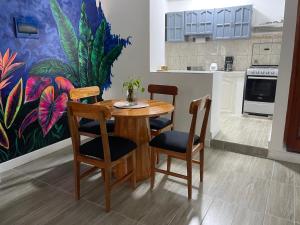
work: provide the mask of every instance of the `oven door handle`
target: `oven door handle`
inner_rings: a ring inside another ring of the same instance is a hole
[[[251,79],[264,80],[277,80],[277,77],[261,77],[251,76],[247,76],[247,79]]]

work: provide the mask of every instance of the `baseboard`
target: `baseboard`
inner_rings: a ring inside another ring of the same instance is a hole
[[[268,158],[275,160],[284,161],[294,163],[300,164],[300,154],[288,152],[279,151],[269,150]]]
[[[44,156],[47,155],[71,145],[71,139],[69,138],[64,140],[45,147],[34,151],[30,153],[24,155],[2,163],[0,165],[0,173],[14,168],[22,165],[27,163]]]

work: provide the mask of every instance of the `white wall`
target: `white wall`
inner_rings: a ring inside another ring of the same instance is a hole
[[[211,0],[207,1],[199,0],[168,0],[168,5],[167,12],[178,11],[194,10],[201,9],[207,9],[227,7],[235,6],[252,4],[254,8],[253,23],[255,25],[266,22],[271,21],[280,21],[284,16],[284,8],[285,0],[230,0],[224,1],[226,0]]]
[[[269,153],[270,157],[278,159],[286,160],[296,162],[300,162],[300,155],[292,153],[287,152],[283,142],[288,99],[288,92],[290,85],[290,80],[292,69],[293,52],[295,36],[295,32],[297,13],[297,0],[289,0],[286,2],[285,15],[285,23],[288,26],[284,26],[283,33],[283,39],[282,46],[281,59],[279,67],[279,76],[277,84],[277,89],[275,103],[275,109],[272,132],[271,140],[269,148]]]
[[[152,72],[156,71],[161,68],[160,67],[161,65],[165,65],[165,13],[167,10],[167,1],[163,0],[151,0],[150,3],[150,69]],[[156,7],[159,5],[161,7]]]

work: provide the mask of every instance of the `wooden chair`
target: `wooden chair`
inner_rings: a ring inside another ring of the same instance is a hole
[[[168,175],[170,175],[187,180],[188,188],[188,199],[191,199],[192,193],[192,163],[200,164],[200,181],[203,182],[204,155],[204,148],[206,131],[209,115],[211,103],[211,99],[207,95],[206,97],[192,101],[190,105],[189,113],[192,114],[192,119],[189,133],[181,132],[173,130],[174,131],[168,131],[160,134],[151,140],[150,144],[151,148],[151,190],[154,186],[155,172],[159,172]],[[187,175],[178,174],[178,173],[171,172],[171,160],[168,159],[167,170],[155,168],[155,158],[158,153],[166,154],[170,158],[176,158],[187,161]],[[200,136],[195,135],[197,116],[200,107],[200,112],[204,111],[204,116],[201,129]],[[193,153],[199,151],[200,155],[200,160],[198,161],[192,158]]]
[[[152,136],[155,136],[166,130],[170,130],[169,129],[173,130],[174,124],[174,110],[171,114],[171,119],[170,119],[163,117],[158,117],[150,118],[149,121]],[[173,104],[175,108],[175,101],[176,97],[178,94],[178,88],[175,86],[162,85],[150,84],[148,87],[148,91],[150,94],[150,99],[152,100],[155,94],[169,95],[173,96],[172,104]]]
[[[135,150],[137,146],[133,141],[121,137],[113,136],[108,136],[105,121],[111,117],[110,110],[104,106],[78,103],[74,102],[68,102],[68,117],[72,140],[74,157],[75,183],[75,197],[78,201],[80,197],[80,179],[88,175],[97,169],[101,169],[105,185],[105,202],[106,212],[110,211],[110,203],[111,189],[129,179],[130,179],[134,189],[136,185],[135,167],[136,169],[136,155]],[[99,135],[101,131],[101,136],[81,145],[80,138],[78,117],[85,118],[98,121],[100,124]],[[113,167],[127,159],[131,161],[130,165],[132,169],[127,174],[113,182],[111,182],[111,173]],[[94,166],[80,175],[80,164],[82,163]]]
[[[99,100],[96,98],[100,95],[100,90],[98,86],[90,86],[92,87],[75,88],[70,90],[70,96],[71,100],[76,101],[81,100],[79,99],[91,98],[93,103],[95,103]],[[97,121],[87,120],[88,119],[83,119],[79,128],[80,134],[82,135],[91,137],[95,137],[99,135],[99,128],[100,130],[99,124]],[[114,131],[114,120],[108,120],[106,123],[108,133],[113,133]]]

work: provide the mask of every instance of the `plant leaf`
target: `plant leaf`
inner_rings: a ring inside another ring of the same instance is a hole
[[[4,123],[7,129],[8,128],[9,129],[13,123],[18,113],[22,103],[23,95],[23,84],[22,77],[12,90],[7,98],[7,100],[4,115]]]
[[[53,59],[47,59],[49,60],[45,60],[33,65],[31,68],[30,73],[31,74],[43,76],[55,76],[59,74],[67,78],[73,82],[73,83],[77,83],[79,82],[79,78],[78,76],[72,68],[72,67],[65,63],[59,60]]]
[[[73,84],[67,79],[63,77],[59,76],[55,78],[55,81],[59,89],[68,93],[69,95],[69,91],[74,88]]]
[[[68,96],[66,93],[63,93],[54,100],[54,87],[52,86],[48,86],[43,92],[41,96],[38,111],[38,117],[41,128],[42,126],[43,135],[46,136],[51,129],[55,124],[62,116],[65,111],[67,106]]]
[[[91,61],[92,39],[92,32],[90,28],[88,23],[88,19],[86,13],[86,7],[84,2],[83,1],[81,8],[81,15],[79,23],[79,33],[78,54],[79,68],[80,86],[82,87],[90,85],[91,75]]]
[[[30,76],[27,81],[25,91],[25,103],[34,101],[38,99],[39,99],[40,96],[42,92],[45,88],[51,84],[51,78],[47,77],[31,76]]]
[[[4,128],[0,122],[0,146],[1,146],[8,150],[9,148],[9,140],[6,132]]]
[[[76,73],[78,73],[78,42],[75,31],[72,24],[68,18],[63,12],[56,0],[50,0],[50,4],[52,12],[53,15],[58,29],[60,40],[60,42],[66,56],[71,64],[71,66]]]
[[[100,86],[102,90],[106,87],[108,87],[105,85],[109,85],[108,82],[109,81],[110,81],[111,72],[111,68],[114,62],[118,58],[122,51],[123,47],[122,45],[117,45],[109,52],[105,55],[100,64],[100,65],[97,78],[98,85]]]
[[[93,40],[93,45],[91,57],[92,67],[93,81],[95,82],[92,84],[96,85],[98,84],[97,79],[98,81],[98,76],[100,64],[104,57],[104,48],[105,32],[107,24],[104,18],[101,23],[96,32],[94,42]]]
[[[20,139],[24,131],[27,127],[38,119],[38,109],[35,109],[29,113],[24,119],[22,122],[22,123],[19,129],[18,134],[18,135]]]

